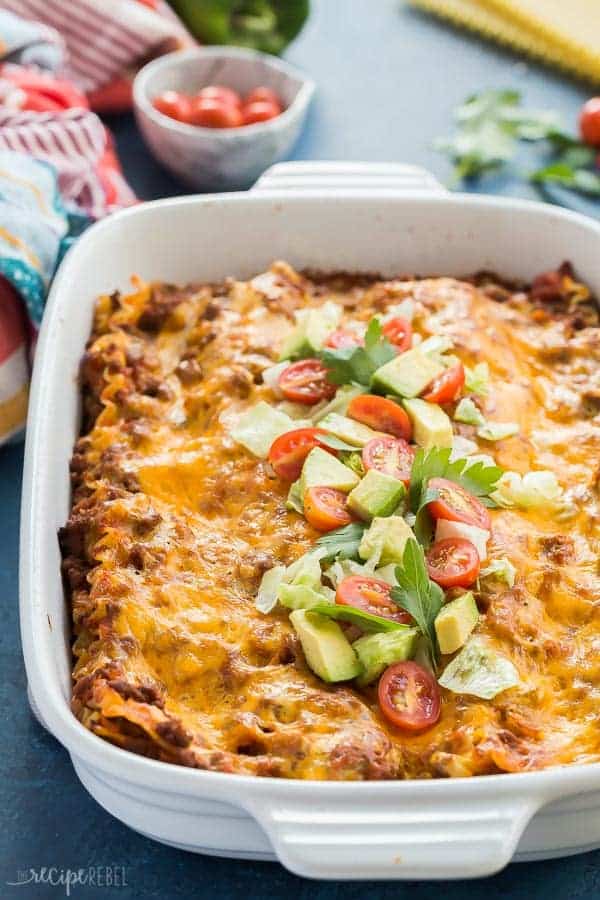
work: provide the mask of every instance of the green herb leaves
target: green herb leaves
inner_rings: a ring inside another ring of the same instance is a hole
[[[423,549],[416,541],[411,539],[406,544],[403,555],[402,565],[396,567],[395,574],[399,586],[391,589],[391,597],[395,603],[411,615],[419,627],[429,646],[433,659],[437,659],[437,652],[434,622],[442,606],[444,594],[441,588],[429,579]]]
[[[329,370],[329,380],[335,384],[357,383],[362,385],[369,386],[373,374],[379,368],[397,355],[397,351],[382,335],[381,324],[377,318],[373,318],[369,323],[365,336],[364,346],[356,346],[338,349],[325,348],[318,355]]]
[[[454,163],[454,173],[457,180],[479,177],[487,172],[500,170],[516,156],[519,141],[537,142],[543,140],[553,156],[550,163],[529,176],[531,181],[543,189],[552,184],[567,188],[591,196],[600,196],[600,174],[594,170],[595,151],[561,130],[559,118],[554,111],[522,109],[520,92],[509,90],[486,90],[467,99],[455,112],[457,131],[452,137],[437,139],[435,147],[450,157]]]
[[[316,541],[316,546],[326,550],[328,554],[321,556],[321,560],[344,559],[358,558],[358,550],[365,528],[364,524],[358,523],[353,523],[342,528],[334,530],[325,534]]]
[[[490,497],[503,473],[500,467],[478,460],[472,462],[467,458],[460,458],[450,462],[451,449],[445,448],[433,448],[427,452],[422,449],[417,450],[412,467],[409,491],[409,505],[415,516],[414,531],[418,541],[426,546],[431,539],[432,525],[426,506],[437,497],[437,492],[429,488],[429,481],[433,478],[445,478],[455,482],[480,500],[486,506],[493,507],[497,505]]]
[[[487,90],[468,98],[454,113],[459,128],[453,137],[439,139],[436,143],[437,148],[451,157],[455,165],[456,178],[473,178],[500,167],[512,159],[515,154],[518,140],[539,140],[558,130],[560,121],[553,112],[522,109],[520,105],[521,97],[519,92],[508,90]]]

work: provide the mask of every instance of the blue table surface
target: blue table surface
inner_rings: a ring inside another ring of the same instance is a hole
[[[151,842],[123,826],[97,805],[79,784],[65,751],[30,715],[26,699],[26,680],[20,652],[17,606],[18,530],[22,448],[17,446],[0,450],[0,592],[2,599],[0,710],[0,808],[4,816],[0,836],[0,897],[15,900],[65,896],[65,887],[44,885],[12,886],[19,870],[49,866],[76,869],[95,865],[124,867],[125,887],[72,888],[72,896],[90,898],[201,898],[231,897],[366,898],[408,897],[425,900],[442,895],[449,900],[480,900],[492,892],[516,900],[552,897],[584,900],[600,897],[599,852],[553,861],[514,865],[490,879],[468,882],[436,883],[313,883],[290,874],[279,865],[194,856]],[[509,86],[522,90],[529,105],[555,108],[563,114],[566,126],[574,127],[577,111],[587,92],[586,88],[428,18],[392,0],[316,0],[308,26],[286,56],[316,79],[319,89],[304,133],[294,151],[293,158],[398,161],[424,165],[445,181],[450,171],[447,161],[431,148],[433,139],[451,128],[451,109],[474,89]],[[183,189],[150,158],[138,136],[130,116],[111,121],[127,176],[142,199],[179,194]],[[478,189],[531,196],[531,189],[515,175],[487,182]]]

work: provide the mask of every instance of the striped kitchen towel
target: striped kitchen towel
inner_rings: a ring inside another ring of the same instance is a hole
[[[0,8],[29,23],[43,24],[54,43],[62,43],[64,50],[61,76],[70,80],[89,97],[91,107],[103,112],[114,106],[124,107],[131,103],[129,87],[133,73],[150,58],[193,43],[188,32],[164,0],[43,0],[0,0]]]
[[[29,375],[28,354],[33,328],[40,323],[46,293],[57,263],[68,245],[73,229],[79,225],[68,213],[61,198],[56,173],[52,166],[25,154],[0,150],[0,443],[19,434],[25,423]]]

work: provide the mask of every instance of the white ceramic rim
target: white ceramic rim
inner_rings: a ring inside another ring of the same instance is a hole
[[[308,78],[299,70],[275,56],[246,48],[215,45],[207,47],[198,47],[175,51],[161,56],[146,64],[137,74],[133,83],[133,102],[158,126],[167,131],[189,135],[208,135],[228,140],[240,135],[259,134],[277,130],[287,123],[308,106],[316,88],[315,82]],[[190,59],[207,57],[222,58],[226,57],[250,60],[260,59],[267,66],[300,82],[299,90],[291,103],[277,116],[270,120],[237,127],[216,129],[183,123],[164,115],[154,108],[148,93],[148,81],[158,70],[174,68]]]

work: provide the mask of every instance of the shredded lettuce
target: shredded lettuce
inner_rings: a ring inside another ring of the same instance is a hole
[[[506,557],[502,558],[494,559],[489,565],[481,569],[479,576],[480,579],[493,578],[499,581],[504,581],[509,588],[513,588],[517,571],[514,566]]]
[[[562,489],[554,472],[543,470],[526,473],[523,477],[516,472],[506,471],[499,481],[496,489],[491,497],[499,506],[506,507],[518,506],[522,508],[559,507],[563,494]]]
[[[475,404],[470,398],[462,398],[455,411],[454,416],[455,421],[467,424],[482,426],[485,424],[485,420],[481,412]]]
[[[478,638],[471,638],[458,654],[446,667],[439,680],[441,686],[457,694],[467,694],[490,700],[501,692],[517,685],[520,681],[518,672],[512,662],[494,651]]]
[[[241,444],[254,455],[263,459],[267,458],[270,447],[276,438],[285,433],[311,423],[292,419],[283,412],[274,408],[264,401],[260,401],[258,404],[236,417],[228,426],[229,433],[237,443]]]
[[[475,442],[460,435],[454,435],[452,445],[450,457],[450,462],[469,456],[477,451],[478,446]]]
[[[269,613],[276,606],[278,597],[278,591],[286,572],[286,567],[282,565],[278,565],[264,573],[255,600],[255,605],[258,610],[265,614]]]
[[[401,317],[412,323],[415,314],[416,306],[415,301],[409,298],[406,298],[398,303],[388,307],[385,313],[379,317],[383,325],[394,317]]]
[[[334,398],[330,401],[313,409],[311,415],[312,421],[316,426],[323,418],[331,413],[337,413],[341,415],[345,415],[349,404],[356,396],[365,393],[365,387],[360,385],[352,384],[339,387]]]
[[[283,395],[279,387],[279,377],[284,370],[289,367],[289,361],[283,361],[265,368],[262,372],[262,377],[263,383],[273,390],[278,397],[282,397]]]
[[[429,355],[433,355],[437,356],[444,353],[453,348],[454,342],[450,336],[441,334],[436,334],[422,341],[419,347],[422,353]]]
[[[490,441],[496,441],[517,435],[520,429],[518,423],[510,423],[487,422],[478,428],[477,435],[481,438]]]
[[[289,510],[294,511],[302,515],[304,514],[304,508],[301,478],[292,483],[289,490],[286,502],[286,508]]]
[[[472,368],[464,365],[465,373],[465,387],[468,392],[482,396],[486,396],[489,392],[489,368],[488,363],[484,362],[476,365]]]

